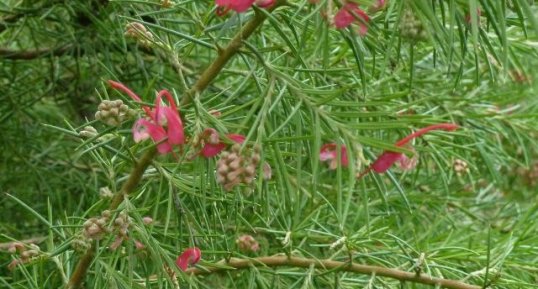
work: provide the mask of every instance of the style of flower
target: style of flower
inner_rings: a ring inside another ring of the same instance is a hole
[[[201,258],[201,251],[200,249],[196,247],[191,247],[193,248],[187,248],[176,260],[176,264],[181,270],[185,272],[187,269],[189,265],[193,265],[197,263]]]
[[[358,4],[352,2],[348,2],[337,12],[334,18],[334,23],[337,29],[342,29],[350,26],[353,22],[357,22],[359,26],[359,35],[363,36],[367,34],[368,28],[367,24],[370,19],[366,12],[359,8]]]
[[[223,150],[227,147],[227,144],[220,139],[218,134],[216,130],[212,128],[208,128],[202,133],[201,138],[204,144],[199,154],[206,158],[210,158],[215,156],[219,154]],[[227,134],[226,137],[235,143],[241,144],[246,140],[245,136],[238,134]]]
[[[372,170],[377,173],[383,173],[387,171],[394,163],[398,163],[402,169],[406,170],[414,168],[416,164],[416,156],[410,159],[403,153],[391,151],[384,151],[374,162],[374,163],[367,168],[362,172],[357,175],[357,179],[362,177]],[[459,126],[455,124],[447,123],[438,124],[429,126],[421,129],[407,136],[395,143],[395,146],[400,147],[406,146],[409,142],[415,138],[420,137],[425,134],[433,130],[438,130],[453,131],[459,128]]]
[[[323,145],[320,150],[319,159],[323,162],[329,162],[329,169],[334,170],[338,167],[337,150],[337,144],[333,143],[329,143]],[[343,167],[347,167],[349,164],[347,153],[347,149],[345,145],[340,145],[340,163]]]
[[[151,138],[157,145],[157,149],[159,153],[164,154],[172,152],[174,145],[179,145],[184,144],[185,140],[184,131],[182,121],[174,100],[171,94],[166,90],[161,90],[157,95],[155,102],[155,106],[152,110],[149,106],[141,106],[148,118],[142,118],[136,121],[132,129],[135,142],[139,142],[146,139]],[[141,98],[121,83],[109,80],[111,87],[127,94],[134,100],[140,103]],[[170,106],[162,105],[161,101],[164,95]]]

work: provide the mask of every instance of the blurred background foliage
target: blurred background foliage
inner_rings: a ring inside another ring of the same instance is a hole
[[[341,258],[351,251],[357,261],[411,270],[416,258],[426,251],[429,273],[457,279],[467,278],[478,285],[484,280],[485,268],[493,267],[501,288],[535,288],[538,260],[537,187],[538,167],[536,78],[538,63],[538,9],[532,0],[446,0],[388,1],[387,9],[371,14],[367,36],[359,37],[355,28],[337,30],[326,22],[336,11],[328,9],[331,0],[312,6],[308,1],[290,0],[289,5],[275,11],[203,94],[181,109],[191,136],[207,127],[248,135],[250,141],[264,144],[264,158],[273,166],[274,182],[256,184],[250,195],[224,193],[213,180],[214,160],[197,160],[181,163],[162,157],[128,208],[138,222],[144,214],[159,220],[152,230],[138,230],[138,237],[157,247],[145,259],[130,251],[128,261],[116,252],[96,263],[94,269],[110,279],[92,273],[89,288],[121,287],[150,274],[163,274],[162,261],[155,261],[164,254],[173,259],[179,248],[195,243],[205,251],[204,260],[211,262],[238,253],[233,244],[239,232],[255,233],[262,244],[262,254],[291,252],[315,256]],[[138,156],[143,147],[132,145],[129,122],[114,130],[93,122],[98,130],[114,134],[108,149],[79,139],[77,133],[93,116],[101,99],[127,98],[106,88],[105,79],[120,80],[152,103],[154,91],[167,87],[179,99],[254,12],[216,17],[213,1],[171,1],[170,7],[157,0],[102,0],[72,1],[7,0],[0,3],[0,126],[2,130],[0,162],[0,233],[4,242],[51,234],[51,241],[41,249],[55,254],[67,273],[74,266],[73,255],[67,248],[83,219],[98,213],[104,202],[99,198],[99,187],[119,187],[132,164],[126,149]],[[212,287],[226,279],[225,287],[327,287],[337,283],[343,288],[370,284],[370,277],[340,274],[315,275],[313,271],[288,269],[280,275],[253,270],[195,280],[191,286]],[[416,141],[421,163],[415,171],[368,176],[357,182],[355,172],[412,129],[440,122],[457,122],[463,129],[446,135],[440,133]],[[18,288],[56,287],[63,281],[44,261],[37,271],[22,273],[0,269],[2,281]],[[334,141],[347,145],[357,168],[329,171],[318,159],[320,145]],[[152,37],[136,39],[125,35],[128,23],[134,22],[143,24]],[[462,173],[454,170],[455,160],[463,160],[470,170]],[[134,275],[121,276],[114,272],[136,267]],[[394,281],[380,281],[379,287],[397,288]],[[330,245],[345,236],[344,246],[335,250]],[[7,253],[1,252],[3,269],[11,260]],[[54,232],[36,216],[41,216],[58,230]],[[208,111],[216,109],[223,113],[217,120]],[[156,286],[172,286],[168,281],[158,281]],[[281,245],[289,231],[292,241]],[[372,1],[357,1],[366,7]]]

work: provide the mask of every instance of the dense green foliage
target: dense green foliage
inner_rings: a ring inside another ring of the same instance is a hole
[[[305,0],[293,0],[272,12],[254,7],[244,14],[215,15],[214,1],[171,0],[168,8],[156,0],[24,1],[7,0],[0,3],[0,125],[1,129],[0,178],[0,283],[7,288],[59,288],[67,284],[83,251],[72,245],[82,238],[83,222],[107,209],[109,200],[99,196],[100,188],[107,187],[116,193],[129,176],[134,164],[153,144],[149,141],[133,143],[131,129],[134,119],[112,128],[93,118],[102,99],[121,99],[135,110],[141,106],[108,86],[106,80],[118,80],[130,87],[151,105],[157,90],[169,89],[179,102],[228,43],[257,12],[268,17],[207,88],[180,107],[189,141],[207,128],[246,135],[248,145],[260,144],[262,161],[272,166],[272,180],[256,179],[254,184],[225,191],[215,179],[217,159],[190,158],[195,149],[188,144],[174,155],[158,155],[131,196],[113,214],[126,211],[131,219],[129,238],[117,251],[108,248],[117,237],[110,233],[97,243],[97,255],[84,280],[86,288],[145,288],[176,288],[167,268],[173,267],[181,287],[204,288],[420,288],[427,286],[356,273],[287,267],[250,269],[190,278],[176,270],[173,261],[184,248],[196,246],[202,250],[201,269],[225,258],[266,256],[279,254],[371,264],[413,272],[417,269],[434,276],[501,288],[536,288],[538,271],[538,104],[536,80],[538,76],[538,9],[532,0],[442,0],[390,1],[384,10],[370,13],[369,30],[362,38],[354,27],[338,31],[329,21],[342,1],[321,0],[316,6]],[[462,128],[453,132],[437,131],[412,141],[420,159],[417,168],[405,172],[395,167],[385,174],[370,173],[358,180],[355,176],[386,149],[403,151],[392,144],[417,129],[436,123],[457,123]],[[7,242],[43,236],[38,257],[9,271],[6,266],[20,256],[7,252]],[[318,158],[321,145],[333,142],[347,146],[351,166],[332,170]],[[249,233],[261,244],[258,252],[240,252],[235,239]],[[402,29],[412,20],[424,30],[423,37],[403,37]],[[125,35],[132,22],[142,23],[151,37]],[[103,138],[79,138],[79,132],[90,123]],[[150,216],[154,223],[145,225],[142,217]],[[133,240],[139,241],[146,247],[138,251]],[[366,7],[374,1],[355,1]],[[459,169],[462,160],[469,170]]]

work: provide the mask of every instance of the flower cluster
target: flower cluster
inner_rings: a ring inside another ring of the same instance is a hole
[[[165,154],[173,151],[173,145],[184,145],[185,139],[182,121],[174,100],[171,94],[166,90],[161,90],[157,95],[154,108],[152,109],[147,106],[141,106],[146,114],[147,118],[142,118],[136,121],[133,128],[133,136],[136,143],[150,138],[157,143],[157,149],[160,154]],[[137,102],[141,102],[141,98],[124,85],[118,82],[109,80],[109,83],[112,88],[122,91],[128,95]],[[169,106],[161,104],[162,97],[165,97],[169,104]]]
[[[227,191],[231,191],[236,186],[242,183],[245,184],[251,184],[256,176],[256,169],[260,161],[260,146],[255,146],[253,150],[247,149],[241,150],[241,147],[238,143],[232,146],[231,152],[225,151],[217,163],[217,182],[223,185],[224,189]]]
[[[87,220],[83,224],[84,229],[83,234],[87,239],[98,240],[102,239],[109,230],[106,226],[111,215],[111,212],[108,210],[104,210],[99,218],[93,217]]]
[[[240,250],[244,252],[257,252],[260,248],[260,246],[253,236],[244,234],[238,237],[235,242]]]
[[[121,211],[115,219],[113,223],[113,228],[117,233],[116,237],[114,241],[110,246],[110,249],[113,250],[117,249],[123,242],[123,241],[128,239],[128,231],[131,224],[131,221],[125,211]],[[135,240],[135,244],[138,248],[140,244],[136,244]]]
[[[13,270],[16,266],[20,264],[24,264],[29,262],[40,255],[40,249],[37,245],[33,244],[26,245],[20,242],[15,242],[10,244],[8,248],[8,252],[12,254],[19,254],[19,258],[14,260],[8,264],[8,269]]]
[[[147,47],[151,46],[152,42],[154,41],[154,37],[152,33],[146,29],[146,28],[143,24],[136,22],[131,22],[126,25],[124,36],[134,39],[138,42],[143,46]]]

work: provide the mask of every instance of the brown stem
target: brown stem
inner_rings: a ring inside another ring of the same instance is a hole
[[[123,185],[122,187],[114,196],[109,207],[110,210],[114,210],[118,208],[125,196],[129,195],[140,181],[146,168],[150,165],[157,152],[156,148],[150,148],[144,155],[135,165],[127,181]],[[95,242],[93,242],[91,246],[81,258],[78,262],[76,267],[67,285],[68,289],[80,288],[85,275],[93,260],[96,248]]]
[[[254,266],[263,267],[278,267],[282,266],[308,268],[312,266],[318,269],[341,271],[392,278],[397,280],[418,283],[452,289],[478,289],[482,288],[481,286],[471,285],[460,281],[435,277],[425,274],[418,274],[415,272],[409,272],[396,269],[377,266],[365,265],[339,261],[329,260],[321,260],[297,257],[290,257],[279,255],[271,256],[248,259],[231,258],[227,263],[225,260],[219,262],[217,267],[213,267],[201,269],[195,268],[187,269],[186,274],[203,275],[229,270],[238,269],[247,269]]]
[[[66,54],[72,48],[71,44],[53,48],[44,48],[32,50],[15,50],[3,48],[0,48],[0,58],[6,59],[17,60],[29,60],[39,58],[39,57],[52,55],[53,56],[60,56]]]

